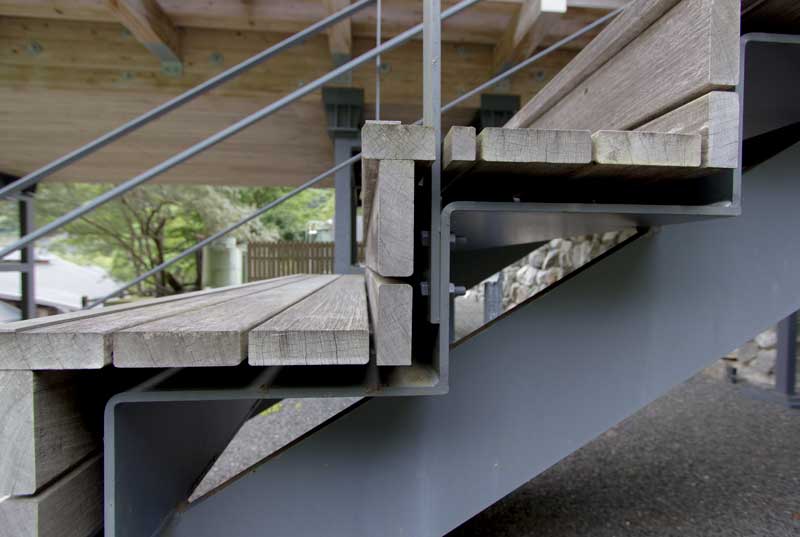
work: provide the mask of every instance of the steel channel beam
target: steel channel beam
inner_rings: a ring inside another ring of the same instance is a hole
[[[330,536],[440,537],[726,352],[746,336],[800,308],[800,284],[800,250],[784,248],[800,225],[800,215],[793,206],[800,193],[795,171],[800,163],[800,144],[747,173],[743,187],[748,209],[740,217],[691,222],[650,231],[611,252],[452,347],[451,393],[444,397],[372,398],[198,502],[180,508],[160,535],[173,537],[252,536],[268,531],[286,537],[324,534]],[[164,408],[160,406],[180,393],[137,394],[152,401],[135,403],[136,393],[127,396],[128,405],[152,406],[152,415]],[[113,443],[123,444],[138,432],[124,420],[115,422],[111,412],[106,426],[114,429]],[[752,265],[740,253],[754,249],[781,262]],[[115,487],[136,488],[138,477],[134,472],[130,481],[116,482]],[[149,501],[145,489],[135,502]]]

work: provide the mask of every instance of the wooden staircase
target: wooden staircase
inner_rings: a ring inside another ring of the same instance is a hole
[[[710,361],[744,340],[755,321],[777,321],[800,303],[788,296],[757,297],[734,286],[734,276],[715,277],[711,255],[735,265],[734,246],[755,247],[766,226],[795,226],[795,217],[768,209],[799,192],[782,174],[798,155],[790,147],[750,175],[754,214],[742,216],[741,132],[747,121],[740,79],[739,0],[635,0],[503,128],[452,127],[443,140],[440,162],[434,128],[389,121],[366,122],[362,130],[362,188],[366,245],[364,275],[300,275],[21,322],[0,326],[0,494],[14,497],[0,504],[0,536],[87,537],[101,529],[104,497],[107,537],[146,535],[255,535],[270,516],[276,535],[309,535],[323,528],[330,535],[442,535]],[[447,303],[457,286],[474,284],[549,238],[607,231],[632,226],[643,231],[634,239],[452,348]],[[366,402],[204,501],[187,507],[186,494],[244,419],[262,402],[283,397],[437,395],[443,397],[387,398]],[[694,325],[705,331],[672,367],[666,359],[671,336]],[[773,266],[759,283],[766,288],[771,278],[784,287],[798,284],[795,274]],[[442,251],[430,249],[431,212],[442,218]],[[565,322],[588,335],[565,343],[558,333]],[[746,301],[755,311],[752,323],[731,312]],[[678,256],[684,274],[671,273],[663,267],[667,256]],[[432,195],[431,176],[438,165],[442,172],[441,196]],[[434,282],[429,267],[441,255],[441,279]],[[160,452],[155,446],[161,434],[178,439]],[[160,475],[137,476],[158,461]],[[658,332],[660,314],[676,320]],[[706,289],[709,303],[691,309]],[[772,241],[763,255],[780,255]],[[521,410],[536,408],[535,420]]]

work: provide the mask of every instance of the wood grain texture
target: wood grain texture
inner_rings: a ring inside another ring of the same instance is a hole
[[[444,138],[442,156],[443,170],[447,172],[459,172],[472,166],[477,157],[477,150],[476,129],[472,127],[452,126]]]
[[[98,401],[99,406],[93,420],[86,414],[88,409],[81,405],[90,398],[88,393],[82,394],[77,372],[0,371],[0,454],[0,496],[13,495],[30,495],[94,451],[100,449],[102,437],[102,401]]]
[[[566,0],[546,2],[542,0],[525,0],[521,5],[516,17],[507,27],[503,35],[495,46],[493,64],[493,72],[498,73],[504,71],[530,56],[542,42],[551,29],[556,28],[561,15],[567,11],[567,4]]]
[[[68,314],[18,323],[15,330],[0,332],[0,367],[7,369],[96,369],[112,363],[112,334],[117,331],[144,323],[221,303],[295,281],[299,277],[287,277],[251,285],[239,286],[191,295],[180,295],[152,301],[142,305],[132,303],[129,307],[109,308],[83,314]]]
[[[734,88],[738,79],[739,33],[739,0],[683,0],[632,41],[622,50],[531,123],[532,128],[605,129],[624,130],[633,129],[712,90]]]
[[[214,305],[186,311],[179,314],[118,331],[113,334],[114,365],[118,367],[179,367],[232,366],[240,364],[246,357],[247,347],[247,335],[250,330],[335,280],[337,276],[312,276],[294,281]]]
[[[152,53],[162,62],[180,62],[180,44],[178,31],[156,0],[106,0],[106,4],[124,26]]]
[[[360,275],[345,275],[253,329],[249,335],[249,351],[248,362],[252,365],[307,365],[364,364],[369,362],[369,326],[364,277]]]
[[[373,336],[375,348],[377,366],[412,366],[412,312],[413,290],[410,285],[397,280],[385,278],[367,269],[365,273]]]
[[[515,163],[578,164],[585,164],[591,162],[592,152],[592,143],[590,131],[551,129],[528,129],[484,128],[477,138],[477,158],[483,162]]]
[[[352,54],[352,42],[351,17],[346,19],[334,25],[327,29],[329,48],[332,55],[338,55],[349,58]],[[350,0],[323,0],[328,15],[333,14],[345,8],[350,4]]]
[[[103,470],[102,457],[98,455],[87,460],[39,493],[33,496],[13,497],[0,502],[0,537],[92,537],[103,527]]]
[[[698,134],[680,134],[644,131],[598,131],[592,135],[593,145],[593,162],[600,164],[612,164],[634,166],[672,166],[695,167],[701,164],[701,143],[702,137]]]
[[[381,160],[376,163],[377,171],[372,187],[369,206],[370,214],[366,219],[365,264],[383,276],[407,277],[413,275],[414,265],[414,171],[415,165],[413,160]]]
[[[636,130],[676,133],[698,133],[702,136],[701,157],[701,166],[711,168],[737,168],[739,156],[739,98],[735,92],[711,92],[645,124]]]
[[[413,125],[402,125],[395,122],[377,121],[367,121],[362,129],[362,158],[367,159],[389,159],[412,160],[426,162],[433,162],[436,157],[436,144],[434,131],[432,127]]]
[[[622,50],[622,49],[681,0],[635,0],[627,5],[622,13],[618,16],[539,92],[518,111],[505,126],[511,128],[528,127],[550,108],[567,95],[589,76]]]

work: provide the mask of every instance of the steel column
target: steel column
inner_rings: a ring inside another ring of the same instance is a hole
[[[35,288],[35,245],[30,243],[20,250],[20,261],[24,268],[20,273],[20,310],[22,319],[28,319],[37,317],[37,306]],[[34,201],[30,195],[21,195],[18,202],[19,220],[19,233],[21,237],[27,235],[34,227]]]
[[[352,167],[348,166],[337,171],[335,175],[334,258],[334,272],[338,274],[352,274],[360,271],[357,266],[356,227],[356,207],[357,201],[353,181]],[[349,136],[340,136],[334,135],[333,141],[334,149],[334,158],[336,164],[347,161],[360,146],[360,139]]]
[[[777,355],[775,369],[775,389],[779,396],[786,398],[786,403],[791,406],[800,408],[800,400],[797,396],[796,385],[796,372],[797,354],[796,350],[797,328],[797,313],[795,312],[780,321],[777,328]]]
[[[434,128],[436,144],[436,159],[431,168],[430,187],[431,204],[430,227],[430,267],[429,271],[430,295],[430,319],[434,324],[439,321],[440,309],[447,307],[446,303],[439,303],[439,257],[434,253],[439,252],[442,240],[439,227],[439,216],[441,209],[441,45],[441,0],[423,0],[423,125]]]

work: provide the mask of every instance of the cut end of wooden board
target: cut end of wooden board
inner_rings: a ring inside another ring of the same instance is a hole
[[[0,333],[0,369],[17,370],[55,370],[78,369],[99,369],[111,363],[111,355],[108,343],[103,335],[91,333],[81,334],[50,332],[41,334],[34,331],[12,333]]]
[[[366,364],[369,360],[369,330],[364,277],[359,275],[346,275],[339,278],[250,331],[248,347],[248,362],[252,365],[323,365]]]
[[[367,121],[362,129],[362,158],[367,159],[391,159],[412,160],[426,162],[433,162],[436,158],[436,144],[435,133],[432,127],[416,125],[403,125],[391,122],[381,122]]]
[[[592,135],[593,145],[593,161],[599,164],[612,164],[638,166],[673,166],[696,167],[701,164],[701,155],[702,137],[698,134],[680,134],[637,131],[599,131]]]
[[[702,136],[701,166],[711,168],[732,169],[738,167],[739,151],[739,135],[740,112],[739,96],[735,92],[715,91],[702,96],[639,127],[636,131],[654,131],[672,133],[698,133]]]
[[[590,164],[592,157],[592,141],[590,131],[584,130],[484,128],[477,138],[477,147],[478,159],[483,162],[512,163],[582,164]]]
[[[473,127],[453,126],[444,138],[442,155],[443,165],[443,169],[450,171],[458,167],[467,166],[473,164],[477,157],[477,150],[476,129]]]

